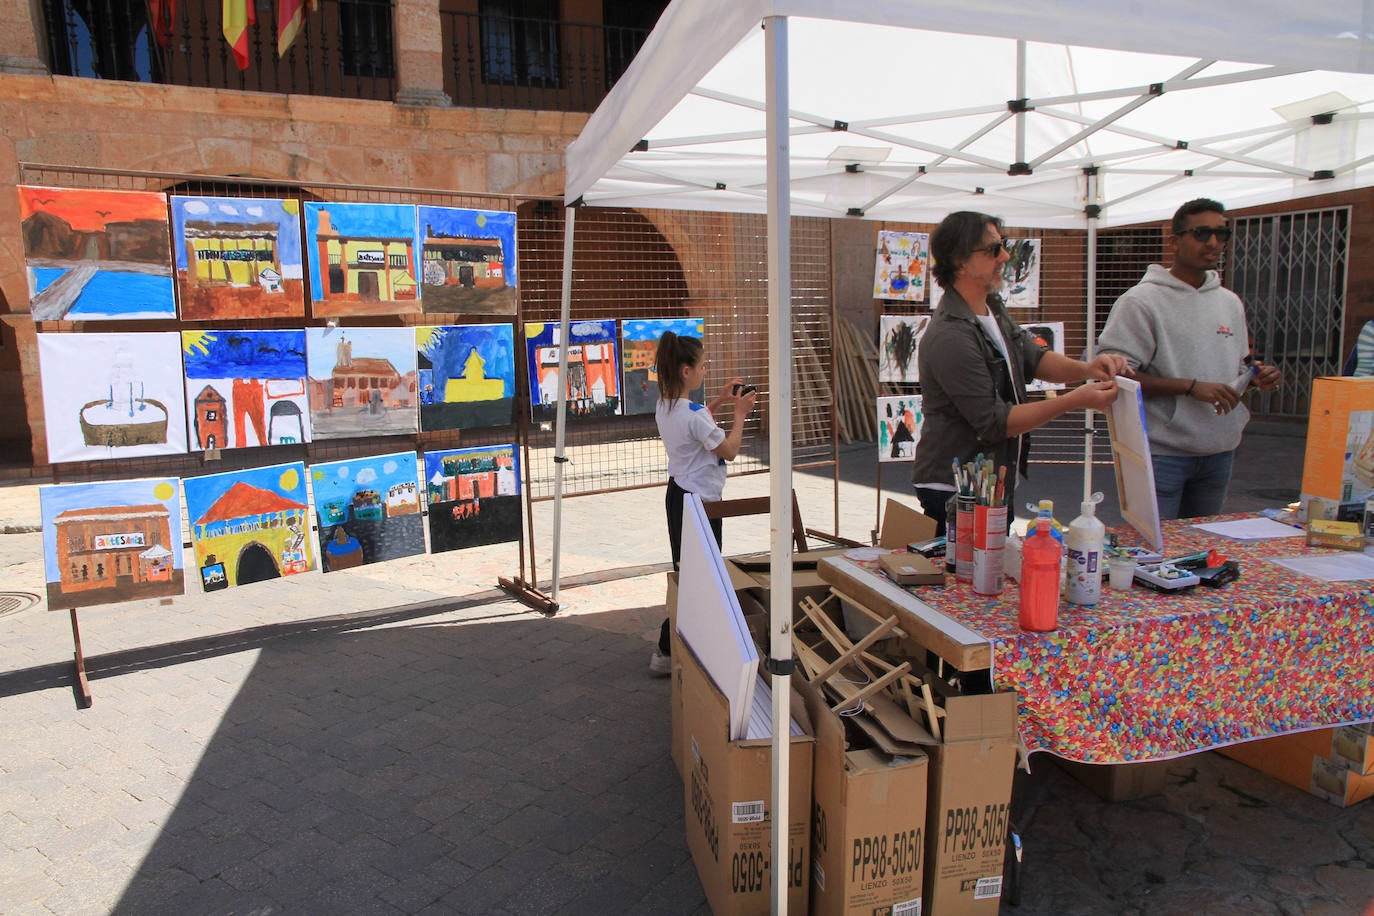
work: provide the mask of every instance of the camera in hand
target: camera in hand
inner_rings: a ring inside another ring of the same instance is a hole
[[[757,386],[749,384],[744,384],[736,383],[732,389],[732,394],[737,397],[758,391]]]

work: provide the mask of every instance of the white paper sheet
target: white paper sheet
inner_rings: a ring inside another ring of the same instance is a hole
[[[1229,521],[1196,524],[1191,527],[1210,533],[1238,540],[1254,540],[1305,536],[1302,528],[1281,523],[1265,517],[1254,517]]]
[[[1268,562],[1307,576],[1327,581],[1347,581],[1369,579],[1374,579],[1374,557],[1361,552],[1342,552],[1338,554],[1329,554],[1287,557],[1268,558]]]

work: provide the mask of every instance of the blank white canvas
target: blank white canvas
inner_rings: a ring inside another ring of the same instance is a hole
[[[1142,393],[1139,382],[1117,375],[1118,394],[1109,414],[1109,429],[1122,516],[1135,528],[1155,551],[1163,553],[1164,549]]]
[[[742,740],[746,735],[758,673],[759,655],[751,636],[699,497],[687,493],[684,503],[676,629],[683,642],[691,648],[707,674],[728,701],[730,713],[730,740]]]
[[[152,333],[67,333],[38,335],[38,353],[49,462],[106,460],[187,452],[185,388],[181,358],[181,338],[177,332]],[[122,435],[150,440],[139,444],[107,445]]]

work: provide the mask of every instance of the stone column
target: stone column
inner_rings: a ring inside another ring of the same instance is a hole
[[[441,21],[437,0],[394,0],[394,14],[398,88],[395,98],[396,104],[415,106],[452,106],[452,100],[444,90],[444,50],[442,46]]]
[[[49,71],[44,59],[44,52],[39,38],[42,33],[43,17],[37,0],[20,0],[16,2],[0,3],[0,73],[39,75],[48,75]]]

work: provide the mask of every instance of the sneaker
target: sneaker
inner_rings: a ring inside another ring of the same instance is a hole
[[[671,672],[671,659],[669,655],[664,655],[656,645],[653,651],[649,665],[650,672],[656,676],[668,676]]]

